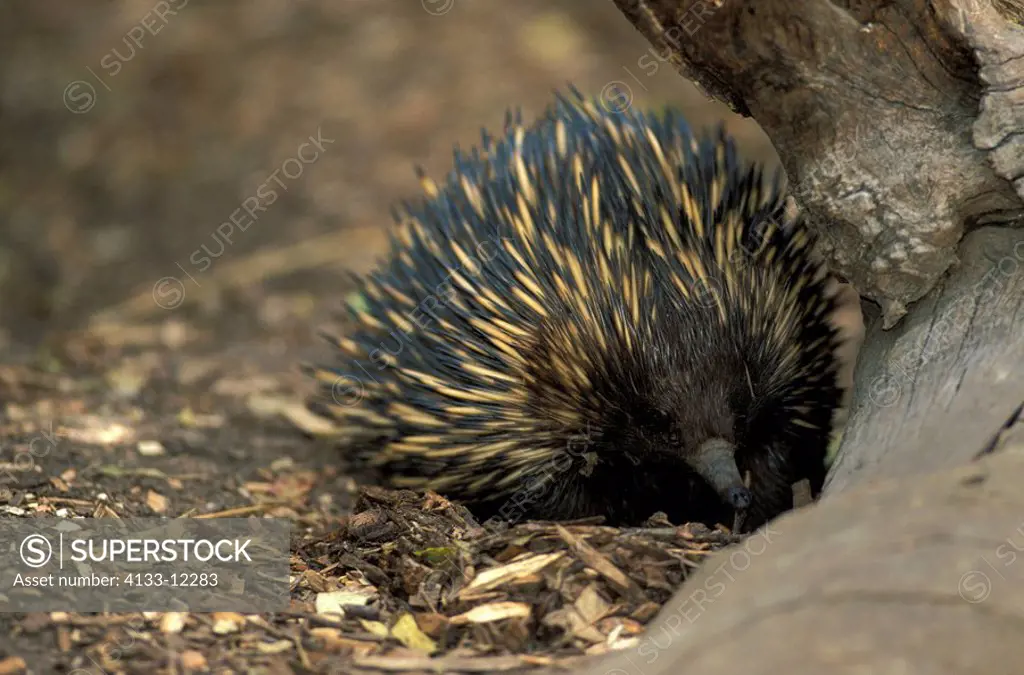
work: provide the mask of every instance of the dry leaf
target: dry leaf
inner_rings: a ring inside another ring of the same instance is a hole
[[[243,488],[248,492],[252,494],[271,494],[274,490],[273,484],[265,481],[252,481],[243,483]]]
[[[207,662],[205,656],[197,650],[185,650],[180,657],[182,667],[188,670],[205,670],[207,667]]]
[[[110,445],[128,443],[134,436],[133,430],[119,423],[105,424],[99,422],[95,428],[68,428],[64,430],[65,437],[74,442],[93,445]]]
[[[390,632],[392,636],[408,648],[423,652],[427,654],[431,654],[437,651],[437,645],[431,638],[421,631],[412,615],[408,613],[401,616],[392,628]]]
[[[157,456],[165,454],[165,448],[159,441],[153,440],[144,440],[138,442],[137,449],[140,455],[147,456]]]
[[[19,673],[23,673],[26,670],[27,666],[26,662],[21,657],[15,656],[11,656],[0,661],[0,675],[15,675]]]
[[[301,471],[282,475],[273,481],[271,493],[283,501],[293,501],[303,499],[316,484],[318,480],[318,474],[313,471]]]
[[[255,375],[249,375],[239,378],[221,378],[211,386],[211,393],[228,396],[247,396],[255,392],[270,391],[278,389],[280,385],[279,381],[271,376]]]
[[[336,431],[334,426],[328,421],[315,415],[311,412],[303,405],[290,405],[285,407],[281,410],[281,414],[293,424],[312,435],[328,435]]]
[[[373,596],[373,593],[360,593],[347,590],[337,590],[328,592],[318,593],[316,597],[316,612],[321,615],[330,614],[335,614],[340,616],[344,616],[343,605],[367,605]]]
[[[204,359],[198,358],[190,358],[181,364],[178,371],[178,381],[183,384],[188,385],[195,383],[215,370],[221,364],[219,360],[211,358]]]
[[[158,513],[164,513],[168,509],[169,501],[166,497],[152,490],[149,490],[146,495],[146,503],[152,510]]]
[[[259,417],[267,418],[279,415],[283,417],[299,428],[313,435],[329,434],[335,431],[335,427],[328,421],[317,416],[308,410],[304,404],[300,403],[289,397],[254,394],[247,397],[246,402],[249,411]]]
[[[350,651],[360,655],[368,653],[377,649],[377,644],[363,640],[356,640],[342,636],[340,629],[325,627],[316,627],[309,630],[314,637],[323,641],[326,650],[332,652],[345,652]]]
[[[212,616],[214,622],[213,631],[215,634],[222,635],[239,631],[246,620],[243,615],[233,612],[215,612]]]
[[[161,617],[160,628],[161,632],[167,634],[175,634],[180,633],[184,626],[188,615],[184,612],[168,612]]]
[[[311,569],[306,569],[301,575],[297,586],[308,588],[316,593],[326,593],[330,587],[327,580],[323,575],[316,571]],[[339,604],[345,604],[339,601]]]
[[[197,428],[217,428],[222,427],[225,421],[225,416],[218,414],[196,414],[191,408],[186,406],[178,413],[177,420],[182,427]]]
[[[476,607],[451,618],[451,623],[457,625],[468,623],[486,623],[513,618],[526,618],[531,616],[531,607],[524,603],[507,601],[509,602],[496,602]]]
[[[281,472],[291,470],[295,468],[295,463],[293,458],[285,456],[274,460],[270,465],[270,470],[274,472]]]
[[[262,654],[280,654],[294,647],[294,643],[289,640],[278,640],[271,642],[265,642],[257,643],[256,647]]]
[[[376,637],[383,639],[389,637],[389,632],[387,626],[380,622],[361,619],[359,621],[363,628]]]
[[[450,622],[449,618],[441,614],[433,612],[420,613],[415,616],[418,626],[426,633],[432,637],[438,637],[449,624]]]

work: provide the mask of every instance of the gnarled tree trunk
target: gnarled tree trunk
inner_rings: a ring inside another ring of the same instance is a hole
[[[816,673],[861,668],[868,672],[1011,672],[1024,654],[1020,633],[1024,563],[1012,564],[1024,544],[1024,417],[1024,72],[1024,5],[1018,0],[615,0],[627,18],[691,80],[764,128],[782,159],[796,200],[818,230],[835,273],[852,283],[864,300],[867,335],[858,363],[851,412],[822,501],[783,517],[740,549],[720,553],[678,592],[636,647],[598,661],[582,672],[621,675],[691,672]]]

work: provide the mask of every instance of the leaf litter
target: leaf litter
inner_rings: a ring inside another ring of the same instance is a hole
[[[439,495],[356,486],[342,471],[335,451],[315,442],[322,428],[296,429],[297,379],[245,353],[212,361],[199,344],[132,342],[130,336],[149,332],[123,330],[121,342],[98,346],[72,342],[45,365],[4,365],[0,388],[4,409],[5,460],[47,437],[53,443],[27,467],[19,467],[16,483],[0,486],[0,513],[5,517],[287,518],[294,524],[290,561],[291,600],[287,611],[265,614],[164,612],[86,614],[73,611],[0,615],[0,630],[11,637],[0,663],[8,672],[75,670],[114,673],[190,672],[515,673],[570,666],[583,657],[634,646],[645,625],[710,553],[740,540],[726,529],[673,524],[657,513],[641,528],[614,528],[594,519],[564,523],[477,521],[466,508]],[[147,364],[128,389],[109,372],[123,374],[137,363]],[[55,645],[33,654],[31,645]],[[240,385],[250,378],[258,392]]]

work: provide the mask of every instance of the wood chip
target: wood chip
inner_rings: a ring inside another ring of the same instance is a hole
[[[58,649],[63,653],[69,652],[72,646],[72,642],[70,632],[66,626],[57,626],[57,637]]]
[[[651,620],[660,610],[660,605],[654,602],[648,601],[637,606],[630,615],[633,620],[644,623]]]
[[[529,604],[518,602],[497,602],[476,607],[456,616],[451,617],[451,623],[455,625],[487,623],[514,618],[526,618],[531,616],[531,608]]]
[[[534,574],[565,555],[564,552],[534,555],[502,566],[482,571],[464,588],[459,592],[459,597],[463,599],[489,591],[519,577]]]
[[[598,630],[583,619],[573,606],[567,606],[550,612],[542,617],[541,622],[545,625],[563,628],[573,636],[591,643],[603,643],[606,638],[605,634]]]
[[[609,635],[609,642],[615,642],[617,638],[620,640],[624,638],[641,634],[644,629],[644,625],[632,619],[628,618],[615,616],[603,619],[597,623],[597,628],[601,631]]]
[[[577,611],[583,619],[589,624],[595,623],[606,615],[611,605],[600,597],[595,584],[589,584],[578,597],[574,604]]]
[[[51,477],[49,480],[52,485],[60,492],[65,493],[69,491],[70,487],[67,482],[62,479],[58,477]]]
[[[565,528],[560,525],[556,525],[556,529],[565,542],[571,547],[586,565],[606,578],[620,593],[634,601],[645,601],[646,597],[642,590],[624,573],[616,567],[606,558],[584,541],[576,537]]]

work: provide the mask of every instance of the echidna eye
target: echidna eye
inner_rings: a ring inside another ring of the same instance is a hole
[[[681,433],[676,429],[672,429],[669,433],[669,440],[672,445],[679,445],[681,442]]]

